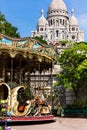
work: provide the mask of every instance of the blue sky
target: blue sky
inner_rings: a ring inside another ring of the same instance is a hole
[[[47,11],[51,1],[53,0],[0,0],[0,12],[2,12],[4,14],[6,18],[12,25],[17,27],[18,28],[18,32],[20,32],[21,37],[31,36],[31,31],[36,29],[36,25],[38,20],[40,16],[40,12],[42,8],[44,11],[45,18],[47,15]],[[87,3],[86,5],[87,1],[87,0],[64,0],[64,1],[66,4],[68,11],[70,17],[71,13],[71,9],[73,8],[75,13],[76,18],[77,17],[79,24],[80,29],[84,31],[85,33],[85,41],[87,41]]]

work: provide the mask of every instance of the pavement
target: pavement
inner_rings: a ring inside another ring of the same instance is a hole
[[[33,124],[35,123],[31,124],[29,121],[29,124],[25,125],[23,122],[22,125],[10,126],[11,128],[11,130],[87,130],[87,118],[67,118],[55,117],[56,121],[54,122],[49,122],[43,123],[41,122],[37,123]]]

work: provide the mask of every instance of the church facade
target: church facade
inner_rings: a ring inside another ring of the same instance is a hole
[[[73,42],[79,42],[84,41],[84,32],[79,29],[78,21],[74,14],[74,10],[72,9],[71,13],[71,17],[69,17],[67,8],[65,3],[64,0],[52,0],[48,8],[47,14],[47,18],[44,17],[44,12],[45,11],[41,10],[41,16],[38,20],[37,24],[36,29],[35,31],[32,31],[32,37],[37,37],[35,36],[41,37],[49,43],[47,44],[54,43],[58,43],[59,41],[66,40]]]

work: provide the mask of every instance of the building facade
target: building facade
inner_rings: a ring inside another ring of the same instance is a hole
[[[64,0],[52,0],[48,8],[47,14],[47,18],[44,17],[44,12],[45,11],[41,10],[41,16],[38,20],[37,24],[36,29],[35,31],[32,31],[32,37],[37,37],[35,36],[41,37],[49,43],[47,44],[52,43],[57,43],[62,40],[66,40],[74,42],[74,41],[79,42],[84,41],[84,32],[79,29],[78,21],[74,14],[74,10],[72,9],[71,13],[71,17],[69,19],[68,11],[65,3]]]

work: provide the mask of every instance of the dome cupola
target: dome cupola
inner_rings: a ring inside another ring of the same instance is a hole
[[[48,11],[59,10],[63,10],[67,11],[67,8],[63,0],[52,0],[52,1],[49,7]]]
[[[73,26],[78,26],[78,21],[76,17],[74,15],[74,9],[72,9],[71,13],[72,13],[71,17],[69,21],[70,25]]]
[[[44,26],[48,24],[48,23],[45,17],[44,16],[44,12],[42,8],[41,12],[41,16],[38,21],[37,26],[41,26],[40,25]]]

